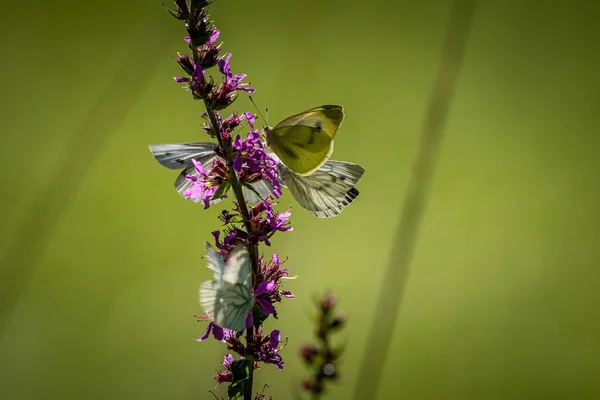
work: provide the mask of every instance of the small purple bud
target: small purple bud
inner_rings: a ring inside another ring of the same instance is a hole
[[[312,363],[314,359],[318,356],[319,352],[317,347],[313,344],[306,344],[300,348],[300,355],[308,364]]]

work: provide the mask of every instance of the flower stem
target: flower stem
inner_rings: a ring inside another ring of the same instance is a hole
[[[204,103],[212,127],[219,144],[226,157],[226,162],[228,169],[228,173],[232,188],[248,235],[252,235],[252,226],[249,211],[243,194],[242,187],[237,177],[233,164],[232,149],[230,144],[226,145],[221,134],[221,128],[215,116],[215,112],[211,107],[205,98]],[[248,249],[250,256],[252,271],[252,279],[258,274],[258,252],[257,245],[248,243]],[[253,362],[249,371],[250,377],[244,381],[244,400],[252,400],[253,394]],[[254,331],[251,327],[246,329],[246,344],[248,348],[253,341]]]

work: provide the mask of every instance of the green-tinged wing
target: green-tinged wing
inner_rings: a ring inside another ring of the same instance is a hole
[[[213,273],[214,280],[218,282],[223,282],[225,272],[226,264],[216,250],[207,242],[205,242],[205,248],[206,260],[208,264],[208,267]]]
[[[309,175],[325,163],[333,151],[333,141],[328,134],[317,128],[297,125],[295,126],[284,126],[270,130],[270,137],[269,146],[286,166],[295,172],[302,175]]]
[[[324,105],[322,106],[316,107],[289,117],[277,124],[274,128],[275,129],[286,126],[304,126],[321,129],[333,139],[344,118],[343,107],[339,105]]]
[[[214,149],[218,146],[214,143],[204,142],[198,142],[196,143],[168,144],[150,145],[149,147],[156,160],[162,165],[170,169],[184,169],[177,178],[174,185],[178,193],[184,198],[195,203],[203,203],[202,198],[200,197],[193,199],[185,196],[186,190],[192,187],[193,183],[186,178],[189,174],[198,178],[198,174],[192,162],[193,159],[203,164],[205,170],[210,169],[216,156]],[[220,198],[215,200],[211,200],[211,204],[218,203],[224,199]]]
[[[225,281],[221,286],[215,281],[206,281],[201,284],[200,289],[200,301],[205,311],[214,321],[218,326],[239,332],[245,329],[246,321],[247,316],[251,309],[253,300],[251,291],[246,285],[240,284],[232,284]]]
[[[227,259],[223,276],[223,281],[227,283],[236,284],[241,284],[246,286],[250,286],[250,259],[248,251],[243,246],[239,245],[230,253],[228,259]]]
[[[245,198],[248,203],[257,203],[266,200],[267,197],[273,193],[273,187],[271,182],[267,180],[262,179],[258,181],[250,184],[253,190],[248,189],[250,188],[243,187],[242,190]]]
[[[283,185],[288,187],[293,196],[302,207],[308,210],[315,216],[319,218],[327,218],[336,216],[342,212],[343,208],[352,203],[359,196],[359,191],[354,187],[364,172],[364,168],[357,164],[330,160],[312,174],[308,176],[302,176],[290,170],[284,165],[278,164],[278,173]]]
[[[343,108],[338,105],[324,105],[306,111],[285,119],[273,128],[266,128],[267,144],[277,155],[286,166],[296,173],[303,175],[309,175],[325,163],[333,151],[333,140],[343,120]]]
[[[194,143],[170,144],[164,144],[150,145],[149,148],[156,160],[165,167],[171,169],[180,169],[185,168],[192,164],[192,158],[204,164],[211,160],[215,157],[214,149],[218,146],[214,143],[204,142],[196,142]]]

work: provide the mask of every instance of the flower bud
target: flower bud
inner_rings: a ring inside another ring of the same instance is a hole
[[[300,349],[300,354],[303,359],[308,363],[312,363],[319,353],[318,348],[313,344],[304,344]]]

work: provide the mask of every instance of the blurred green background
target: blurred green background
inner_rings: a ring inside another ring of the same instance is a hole
[[[164,12],[159,1],[3,2],[0,17],[1,68],[0,81],[1,178],[0,205],[0,399],[209,399],[214,369],[220,366],[225,349],[217,342],[195,343],[205,328],[191,317],[201,311],[196,288],[210,276],[202,259],[202,244],[218,226],[218,206],[207,211],[180,198],[171,186],[177,174],[158,165],[148,151],[147,144],[205,140],[199,129],[201,108],[171,78],[180,73],[172,57],[185,49],[183,25]],[[431,399],[600,399],[600,269],[600,176],[600,76],[598,4],[586,1],[508,1],[478,2],[436,172],[378,398]],[[337,337],[347,343],[340,383],[331,387],[329,399],[348,399],[360,382],[359,369],[369,329],[381,323],[372,318],[384,269],[388,264],[410,168],[436,70],[451,3],[447,1],[218,1],[211,7],[225,50],[233,52],[232,71],[248,73],[259,108],[269,108],[270,123],[323,102],[343,104],[347,119],[337,137],[333,158],[361,163],[367,171],[358,186],[362,196],[337,219],[315,220],[285,192],[279,208],[292,205],[294,232],[275,236],[271,250],[290,257],[286,266],[300,277],[287,285],[297,297],[280,305],[280,320],[268,320],[267,328],[280,328],[290,342],[282,353],[287,365],[281,373],[270,366],[258,372],[257,389],[266,381],[274,398],[290,398],[305,371],[297,356],[297,347],[312,338],[313,297],[331,288],[350,317],[347,329]],[[254,110],[245,97],[235,104],[238,111]]]

